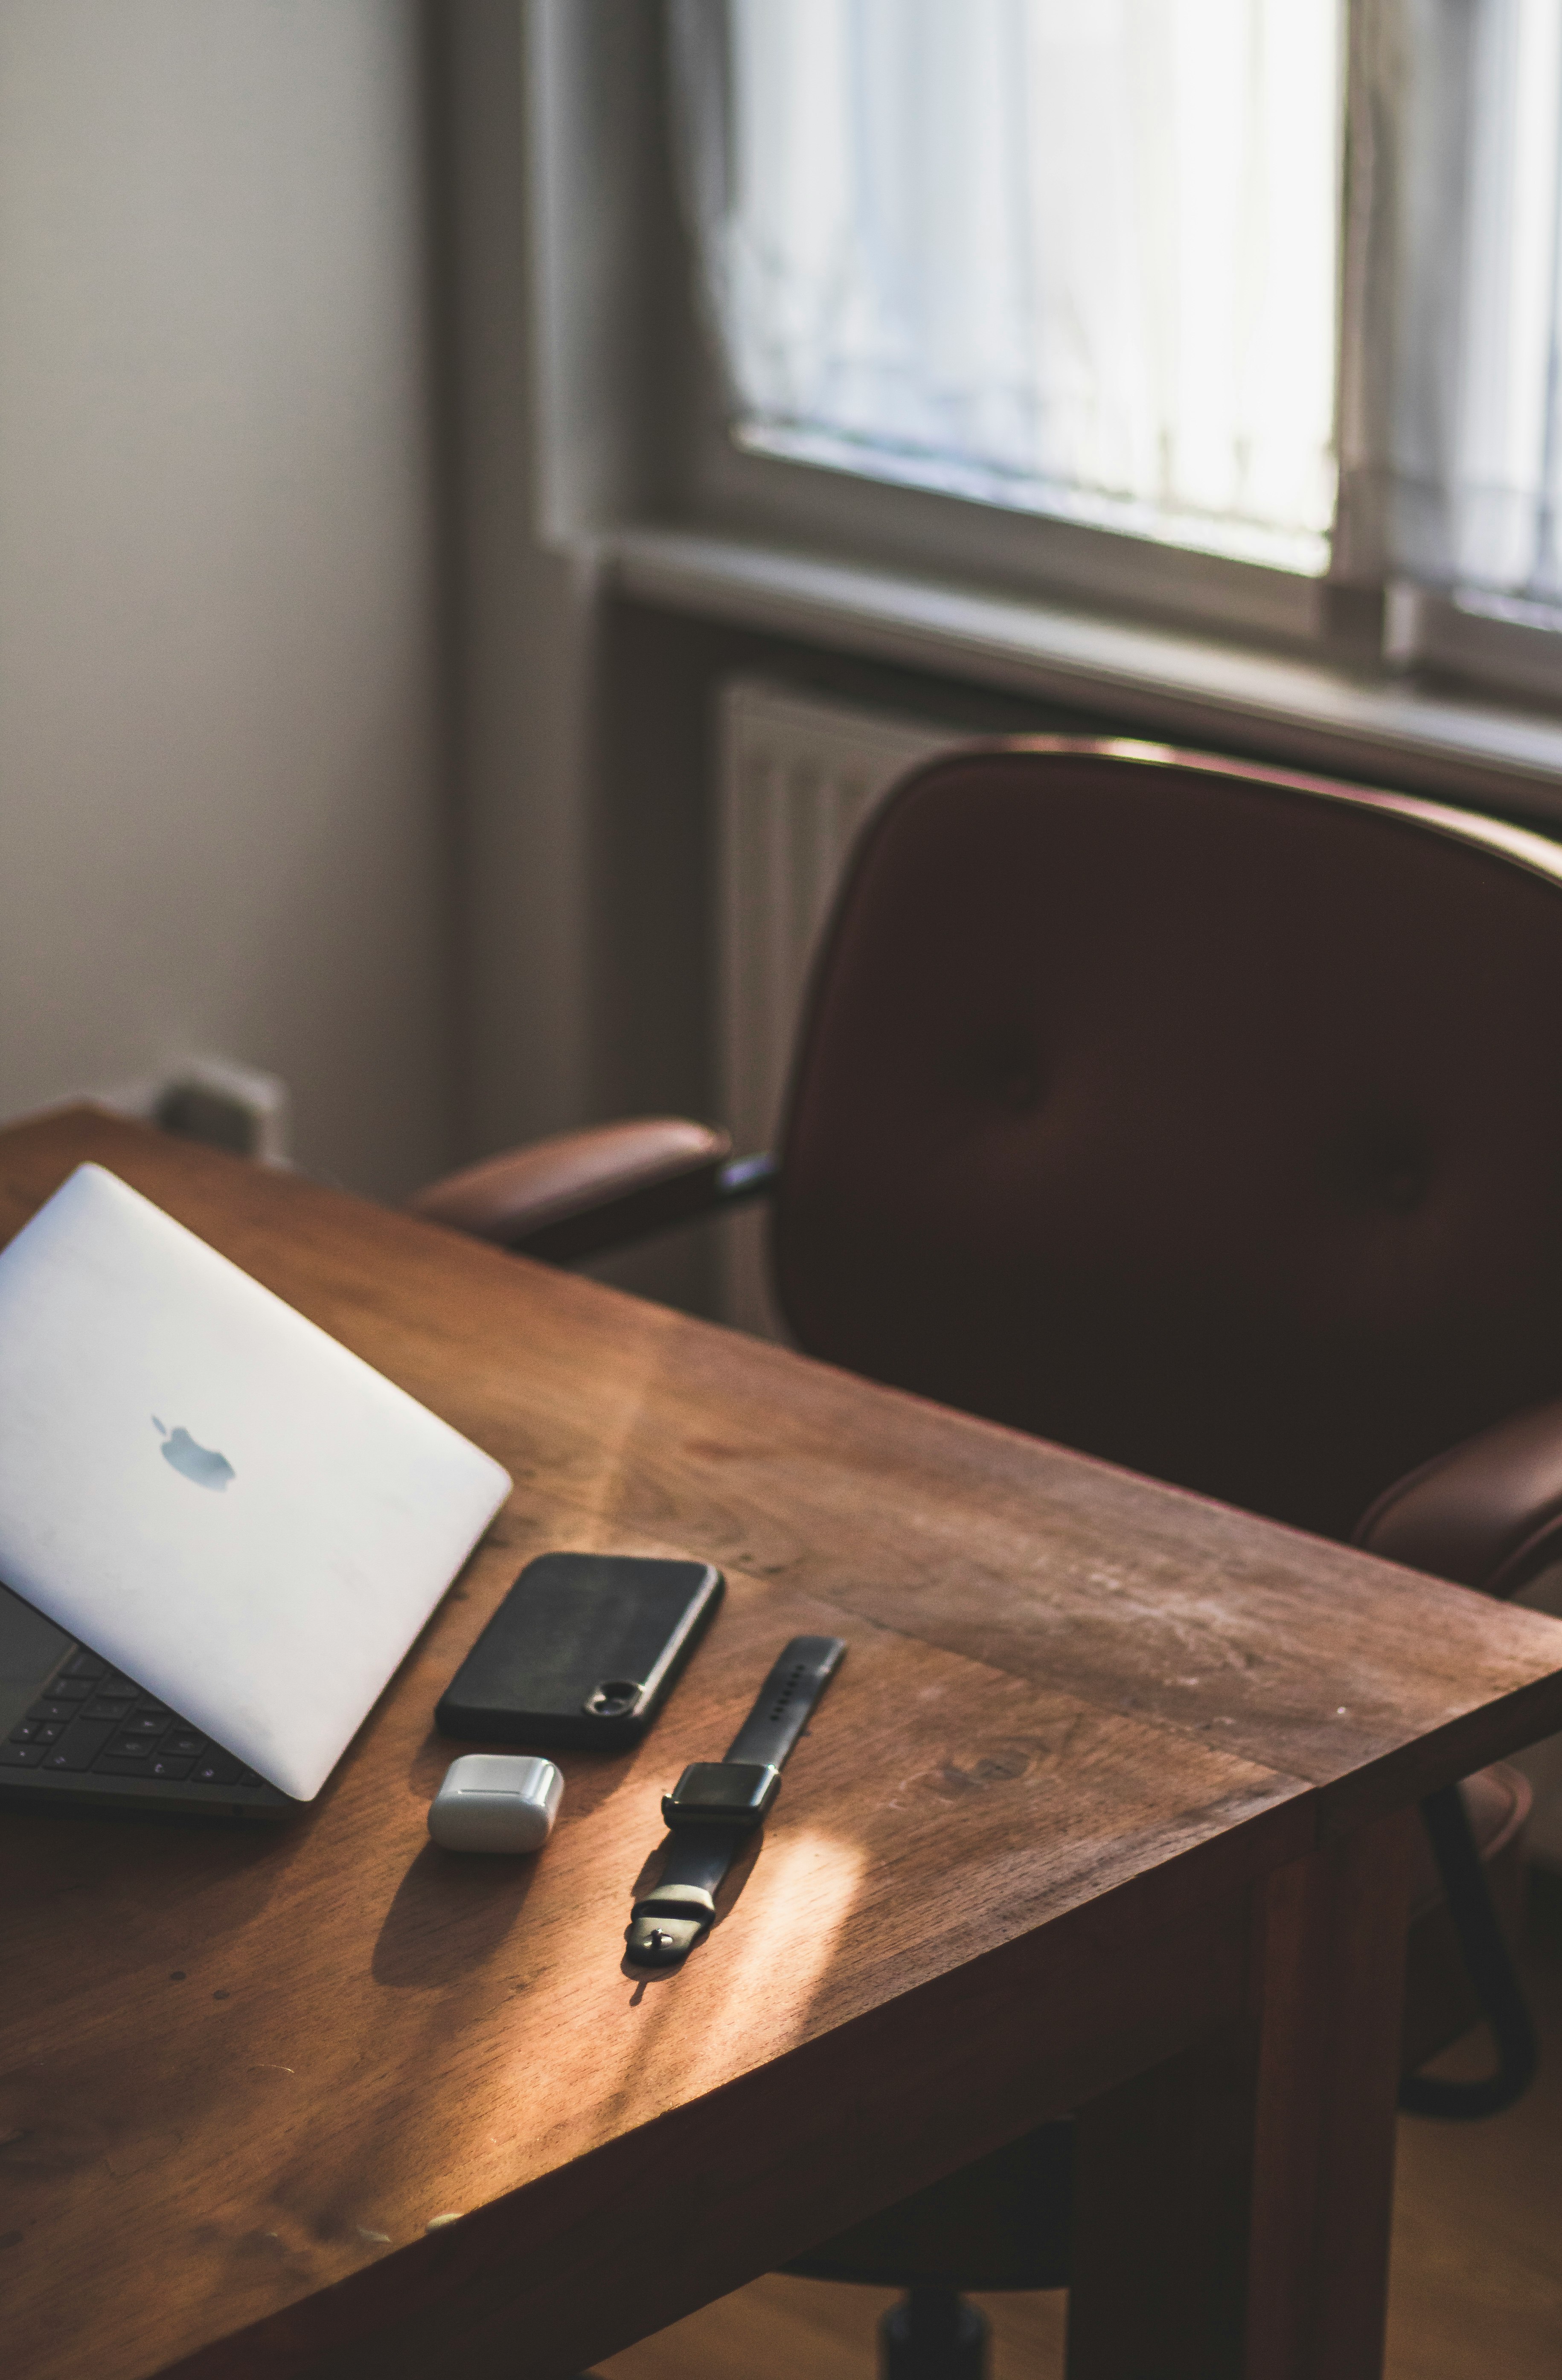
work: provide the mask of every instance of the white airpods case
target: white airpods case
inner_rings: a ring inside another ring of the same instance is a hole
[[[428,1814],[429,1832],[436,1843],[456,1852],[533,1852],[549,1839],[563,1797],[563,1781],[559,1770],[551,1761],[534,1756],[469,1755],[453,1761]]]

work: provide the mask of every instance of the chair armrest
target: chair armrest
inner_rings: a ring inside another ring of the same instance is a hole
[[[730,1161],[732,1142],[725,1131],[677,1118],[646,1118],[570,1132],[483,1161],[428,1185],[408,1203],[417,1214],[522,1253],[562,1264],[624,1244],[768,1190],[775,1170],[769,1159]]]
[[[1562,1402],[1552,1402],[1514,1415],[1427,1463],[1386,1490],[1356,1526],[1354,1543],[1384,1558],[1500,1597],[1509,1597],[1549,1563],[1562,1558]]]

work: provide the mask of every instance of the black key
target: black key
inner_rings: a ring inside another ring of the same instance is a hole
[[[227,1755],[213,1751],[205,1758],[195,1763],[192,1781],[226,1787],[239,1781],[241,1764]]]
[[[27,1718],[67,1722],[76,1715],[73,1706],[67,1701],[44,1698],[34,1703],[26,1713]]]
[[[143,1767],[151,1759],[157,1748],[156,1741],[127,1733],[120,1733],[113,1742],[111,1748],[115,1757],[134,1760]]]
[[[101,1682],[101,1691],[104,1694],[133,1698],[139,1697],[141,1691],[137,1682],[118,1672],[114,1672]]]
[[[166,1718],[175,1717],[169,1706],[156,1698],[143,1693],[138,1696],[137,1706],[138,1712],[161,1717]]]
[[[14,1767],[42,1767],[49,1747],[35,1742],[24,1743],[8,1742],[0,1747],[0,1765]]]
[[[98,1695],[81,1706],[81,1716],[91,1718],[106,1718],[117,1721],[126,1718],[133,1708],[129,1699]]]
[[[147,1773],[156,1778],[180,1782],[188,1776],[192,1764],[188,1759],[167,1758],[160,1755],[151,1762]]]
[[[42,1744],[51,1744],[57,1742],[65,1732],[65,1721],[42,1721],[34,1723],[35,1730],[33,1740]]]
[[[42,1722],[24,1720],[12,1730],[10,1739],[11,1742],[25,1742],[36,1740]]]
[[[42,1765],[47,1770],[85,1771],[106,1744],[115,1730],[109,1724],[79,1719],[65,1730],[58,1743],[47,1748]]]
[[[243,1768],[237,1782],[244,1787],[253,1788],[265,1786],[266,1780],[251,1768]]]
[[[66,1666],[62,1674],[68,1677],[80,1677],[91,1681],[100,1679],[107,1673],[108,1664],[95,1655],[81,1650]]]
[[[177,1729],[163,1742],[161,1748],[164,1754],[176,1757],[194,1758],[206,1750],[206,1739],[199,1733],[187,1729]]]
[[[98,1755],[91,1765],[92,1776],[146,1777],[150,1773],[151,1755],[144,1746],[141,1757],[124,1757],[113,1749]]]
[[[91,1681],[64,1674],[52,1682],[48,1690],[51,1698],[79,1703],[90,1697],[93,1690]]]
[[[150,1738],[160,1738],[167,1730],[169,1723],[168,1718],[139,1709],[126,1725],[127,1733]]]

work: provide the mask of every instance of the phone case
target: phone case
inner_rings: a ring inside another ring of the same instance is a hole
[[[465,1740],[609,1749],[633,1744],[644,1736],[724,1592],[722,1574],[708,1563],[559,1551],[528,1562],[466,1657],[435,1709],[436,1723],[443,1734]]]

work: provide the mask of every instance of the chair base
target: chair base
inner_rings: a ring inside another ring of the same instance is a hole
[[[880,2380],[987,2380],[989,2327],[985,2316],[951,2289],[917,2286],[882,2317],[878,2330],[880,2348]]]
[[[1419,1829],[1408,1949],[1406,2006],[1403,2035],[1403,2070],[1411,2075],[1481,2020],[1482,2010],[1460,1950],[1450,1910],[1441,1892],[1423,1829]],[[1533,1794],[1526,1777],[1507,1764],[1495,1764],[1465,1781],[1464,1793],[1502,1929],[1515,1958],[1522,1949],[1527,1886],[1527,1831]]]

